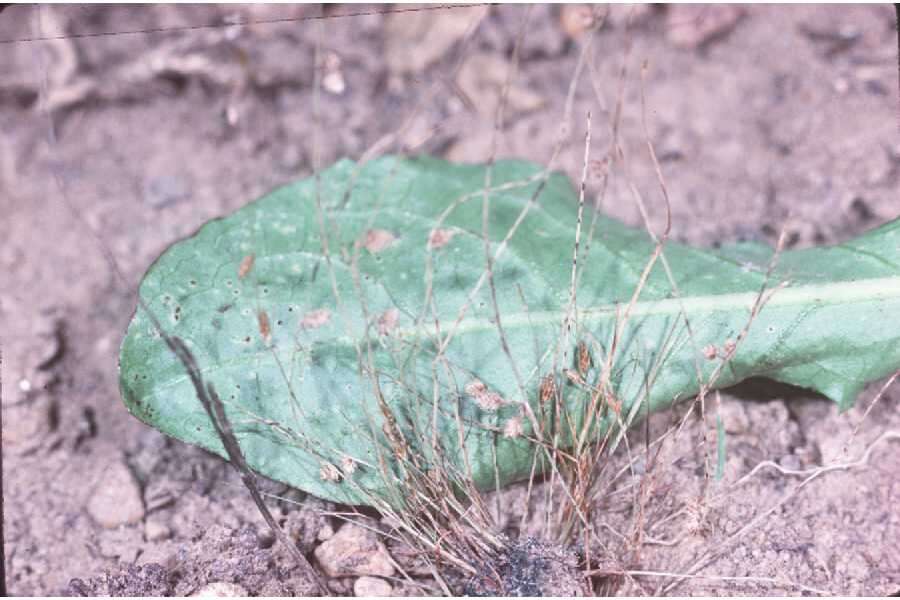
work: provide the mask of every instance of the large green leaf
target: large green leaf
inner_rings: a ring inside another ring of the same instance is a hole
[[[182,337],[225,402],[250,466],[262,473],[325,498],[351,503],[372,503],[372,495],[387,497],[392,477],[402,477],[384,430],[402,434],[423,462],[442,460],[466,473],[483,489],[529,476],[534,450],[530,420],[523,419],[523,436],[506,438],[501,432],[519,420],[524,399],[541,419],[553,410],[540,403],[541,380],[551,373],[563,392],[565,412],[577,423],[593,386],[603,379],[604,358],[612,352],[609,386],[622,402],[622,416],[648,398],[651,411],[692,396],[721,363],[722,350],[743,331],[765,279],[772,250],[746,244],[715,252],[669,243],[664,251],[679,293],[675,294],[661,262],[657,261],[626,321],[621,316],[655,247],[646,234],[601,216],[592,240],[586,239],[592,215],[586,214],[575,318],[568,335],[563,326],[569,304],[578,202],[569,181],[552,174],[542,187],[540,167],[524,162],[501,161],[492,170],[487,222],[496,299],[510,356],[503,350],[486,269],[483,233],[485,166],[456,165],[430,158],[410,159],[387,157],[361,166],[343,160],[314,178],[283,187],[227,217],[206,223],[193,237],[173,245],[150,267],[139,292],[170,334]],[[754,375],[818,390],[846,409],[865,384],[900,367],[900,221],[895,221],[850,242],[830,247],[784,252],[770,281],[775,290],[715,383],[722,388]],[[122,394],[131,413],[170,435],[222,454],[223,450],[180,362],[168,349],[142,310],[137,311],[122,345],[120,372]],[[594,360],[581,385],[563,377],[577,360],[577,343],[586,343]],[[339,480],[327,476],[350,464],[357,468]],[[593,434],[601,433],[615,417],[609,410]],[[396,417],[396,431],[385,425],[384,407]],[[614,348],[611,342],[618,323],[625,322]],[[488,404],[503,399],[498,411]]]

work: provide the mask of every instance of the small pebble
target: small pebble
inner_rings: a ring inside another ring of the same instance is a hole
[[[323,542],[333,537],[335,532],[331,524],[326,524],[321,527],[317,533],[317,539]]]
[[[346,523],[332,537],[315,549],[315,557],[327,575],[331,577],[364,576],[368,575],[385,577],[394,575],[395,571],[391,558],[385,547],[379,540],[375,532],[352,523]]]
[[[145,538],[149,541],[161,541],[171,537],[171,531],[168,526],[157,521],[149,520],[145,525]]]
[[[125,524],[134,524],[140,522],[144,515],[144,508],[138,484],[128,467],[121,461],[115,461],[107,467],[87,503],[87,510],[92,519],[104,528],[113,529]]]
[[[392,595],[393,589],[391,585],[386,581],[375,577],[366,576],[358,578],[354,584],[354,595],[357,597],[387,597]]]
[[[192,597],[245,597],[249,596],[247,590],[243,587],[237,584],[224,582],[211,582],[190,595]]]

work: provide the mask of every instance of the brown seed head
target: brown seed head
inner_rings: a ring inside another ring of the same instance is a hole
[[[488,391],[484,383],[477,379],[468,383],[464,388],[467,394],[471,396],[481,409],[488,411],[495,411],[505,403],[505,399],[495,392]]]
[[[583,377],[586,376],[592,364],[592,358],[589,350],[587,344],[582,341],[578,345],[577,349],[578,353],[578,371]]]
[[[541,406],[552,400],[556,394],[556,386],[554,378],[551,374],[546,374],[541,382],[539,393]]]
[[[521,436],[524,431],[523,429],[522,416],[516,416],[509,419],[505,424],[503,430],[503,436],[506,438],[517,438]]]
[[[570,369],[565,369],[564,372],[565,376],[569,379],[569,381],[577,385],[582,385],[585,383],[584,380],[579,373]]]
[[[341,459],[341,469],[345,475],[349,475],[355,472],[357,467],[356,461],[352,457],[346,456]]]
[[[320,478],[325,481],[334,482],[338,482],[341,478],[341,474],[337,467],[332,464],[328,463],[323,463],[320,467]]]
[[[487,411],[494,411],[500,408],[505,402],[502,396],[495,392],[486,392],[473,398],[479,406],[479,407]]]
[[[475,379],[465,385],[464,389],[466,393],[472,396],[477,396],[485,393],[487,389],[484,383],[477,379]]]
[[[736,342],[731,339],[727,339],[723,346],[723,351],[726,356],[730,356],[734,352],[736,348]]]

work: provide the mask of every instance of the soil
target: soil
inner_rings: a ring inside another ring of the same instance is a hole
[[[0,249],[6,571],[10,594],[192,594],[210,583],[233,583],[253,595],[305,594],[312,590],[270,536],[239,479],[224,461],[150,430],[127,414],[117,392],[117,353],[142,273],[164,248],[211,218],[225,214],[281,183],[312,174],[316,153],[324,166],[341,157],[358,158],[389,133],[385,148],[478,163],[489,156],[496,104],[527,8],[512,5],[379,14],[388,7],[334,6],[323,21],[313,6],[15,6],[0,11],[0,40],[54,36],[54,40],[3,42],[0,56],[0,211],[5,225]],[[623,60],[627,65],[620,132],[624,156],[601,208],[635,227],[642,223],[621,167],[649,202],[654,227],[664,220],[659,188],[642,131],[641,64],[647,63],[644,88],[647,124],[671,200],[673,236],[704,247],[748,238],[773,242],[784,224],[790,248],[842,241],[898,216],[900,175],[896,26],[890,5],[840,7],[638,7],[616,6],[592,39],[569,119],[564,121],[566,94],[587,35],[581,8],[536,6],[518,50],[519,72],[511,87],[498,155],[547,163],[565,122],[558,168],[580,180],[587,113],[592,115],[592,157],[603,157],[608,149]],[[657,465],[639,465],[605,494],[594,519],[606,542],[595,550],[593,589],[618,594],[888,594],[900,591],[900,485],[900,386],[894,385],[871,407],[880,383],[873,384],[847,413],[809,392],[756,380],[722,394],[720,411],[728,437],[724,479],[705,478],[703,438],[716,428],[693,417],[681,436],[666,439]],[[342,522],[326,512],[341,509],[265,481],[273,509],[308,557]],[[501,492],[506,511],[498,524],[509,536],[542,538],[539,517],[520,525],[522,486]],[[390,578],[394,594],[440,593],[435,583],[410,566],[411,578]],[[875,441],[866,463],[825,473],[806,484],[790,471],[855,460]],[[656,439],[685,408],[650,419],[650,439]],[[334,592],[353,594],[353,576],[331,580]],[[122,272],[116,276],[91,230],[97,231]],[[402,548],[387,544],[400,567],[415,562]],[[765,468],[736,485],[760,461],[772,461],[783,469]],[[631,534],[637,518],[645,523],[640,544]],[[587,192],[596,198],[601,178],[591,175]],[[510,555],[510,569],[523,572],[521,555]],[[314,73],[323,90],[314,110]],[[563,593],[568,587],[550,584],[541,593]],[[536,592],[529,582],[504,591]],[[632,445],[643,445],[645,431],[633,432]]]

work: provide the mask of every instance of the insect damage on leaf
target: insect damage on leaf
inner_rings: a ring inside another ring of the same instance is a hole
[[[271,339],[271,329],[268,314],[264,311],[259,311],[257,315],[258,319],[258,326],[260,335],[264,342],[268,343]]]
[[[316,309],[305,314],[302,318],[300,322],[301,327],[305,329],[315,329],[325,325],[331,320],[331,311],[327,309]]]
[[[519,161],[496,161],[491,170],[492,189],[484,191],[486,165],[458,165],[433,158],[383,157],[360,166],[345,160],[311,178],[278,189],[169,248],[146,273],[140,291],[151,310],[173,314],[176,297],[179,333],[190,343],[206,379],[218,389],[243,389],[226,407],[251,468],[327,499],[359,505],[395,498],[396,485],[412,472],[427,473],[442,459],[482,490],[529,477],[535,469],[533,440],[540,435],[557,436],[561,448],[574,443],[570,431],[588,431],[597,440],[631,414],[644,415],[690,397],[719,369],[714,389],[758,375],[819,391],[847,409],[865,384],[900,368],[900,221],[894,221],[842,245],[782,252],[768,279],[764,268],[746,269],[747,245],[711,251],[669,242],[664,251],[674,286],[662,265],[655,264],[642,284],[641,274],[656,245],[646,234],[598,214],[573,309],[570,305],[572,235],[578,216],[578,196],[564,175],[544,175],[539,166]],[[131,323],[121,348],[120,384],[126,405],[137,416],[174,437],[225,453],[178,362],[140,308]],[[206,289],[184,285],[238,264],[239,287],[225,277]],[[590,428],[582,428],[585,403],[600,401],[610,408]],[[774,290],[744,330],[762,288]],[[764,265],[773,251],[753,246],[753,264]],[[247,315],[266,344],[250,343]],[[485,246],[492,252],[490,283],[486,277]],[[320,227],[320,206],[327,210],[327,227]],[[563,323],[574,323],[571,334],[560,335]],[[252,241],[255,253],[222,250],[245,248]],[[165,301],[159,290],[180,290]],[[483,219],[485,197],[489,197],[487,228]],[[640,282],[640,293],[622,317]]]
[[[389,335],[396,329],[399,319],[399,310],[395,308],[391,308],[380,315],[377,322],[378,334],[384,336]]]
[[[256,255],[250,254],[243,258],[239,266],[238,271],[238,277],[242,279],[250,272],[253,267],[255,256]]]
[[[364,239],[363,245],[370,253],[375,254],[380,252],[390,247],[397,238],[394,234],[389,231],[381,229],[371,229],[366,232]]]
[[[452,239],[455,236],[456,232],[450,229],[437,228],[430,231],[428,242],[428,247],[431,249],[438,249],[447,245]]]

